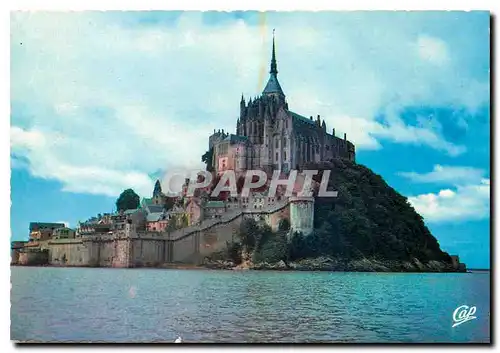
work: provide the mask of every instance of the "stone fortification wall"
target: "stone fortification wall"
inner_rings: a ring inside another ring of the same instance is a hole
[[[221,218],[207,220],[198,226],[189,227],[170,234],[170,239],[172,246],[170,262],[193,263],[201,263],[204,257],[213,252],[223,249],[228,241],[232,241],[240,226],[242,218],[242,210],[234,210],[224,214]]]
[[[130,254],[130,267],[154,267],[162,264],[166,262],[167,239],[156,239],[151,237],[146,239],[139,238],[131,239]]]
[[[89,261],[87,247],[80,239],[62,239],[60,240],[54,240],[49,242],[46,246],[49,255],[48,258],[48,263],[51,265],[74,266],[88,266]]]
[[[48,252],[46,251],[26,251],[22,252],[19,252],[18,260],[17,264],[25,266],[33,266],[44,265],[48,264]]]
[[[259,221],[265,221],[276,231],[281,219],[290,217],[290,210],[287,202],[271,205],[266,210],[233,210],[224,214],[221,218],[206,220],[199,225],[181,229],[171,233],[145,232],[137,232],[131,229],[111,234],[105,234],[73,239],[62,239],[52,240],[40,245],[40,249],[47,249],[46,255],[39,256],[47,256],[46,262],[51,265],[70,266],[113,267],[152,267],[167,263],[182,263],[197,264],[202,262],[204,258],[214,252],[224,249],[227,243],[233,241],[238,234],[241,222],[246,218],[254,218]],[[35,255],[24,255],[19,251],[19,257],[16,253],[16,259],[18,263],[26,263],[40,262]]]

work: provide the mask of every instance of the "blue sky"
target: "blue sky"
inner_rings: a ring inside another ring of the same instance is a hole
[[[489,79],[489,14],[485,12],[423,12],[277,13],[237,12],[231,13],[125,12],[39,13],[11,14],[11,239],[27,239],[29,221],[64,221],[72,225],[98,213],[113,211],[116,196],[125,188],[132,187],[143,197],[152,192],[155,177],[165,171],[201,166],[200,157],[207,148],[207,138],[214,128],[234,131],[242,92],[246,98],[260,94],[268,77],[272,28],[276,29],[279,80],[292,110],[305,116],[321,114],[330,132],[334,126],[338,135],[345,133],[356,144],[358,161],[382,175],[391,186],[407,197],[424,219],[444,250],[457,255],[471,267],[489,267],[490,152]]]

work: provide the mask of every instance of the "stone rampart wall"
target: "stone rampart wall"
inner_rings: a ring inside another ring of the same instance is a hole
[[[167,263],[182,263],[197,264],[202,262],[204,258],[214,252],[224,249],[227,243],[233,241],[238,234],[241,222],[246,218],[254,218],[267,222],[273,229],[277,229],[279,222],[282,218],[289,218],[290,214],[288,203],[274,204],[265,210],[233,210],[224,214],[221,218],[206,220],[199,225],[185,228],[169,233],[124,231],[113,234],[96,235],[73,239],[50,240],[39,247],[47,250],[48,257],[46,261],[49,265],[106,267],[152,267]],[[35,261],[35,255],[24,255],[21,251],[13,257],[19,263],[23,262],[28,263]]]
[[[48,264],[48,252],[46,251],[27,251],[25,252],[21,252],[19,253],[18,262],[17,264],[25,266],[33,266],[44,265]]]

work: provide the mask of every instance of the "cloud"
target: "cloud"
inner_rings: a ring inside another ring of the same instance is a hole
[[[334,126],[339,137],[345,132],[358,149],[380,149],[384,140],[400,143],[427,146],[454,156],[464,153],[465,147],[446,141],[437,127],[409,125],[400,115],[407,106],[447,106],[471,110],[489,102],[489,74],[478,74],[471,69],[488,62],[489,55],[468,62],[467,56],[483,38],[478,29],[489,26],[489,16],[464,16],[459,27],[449,31],[447,25],[456,21],[453,14],[428,15],[351,13],[292,13],[248,14],[184,13],[175,16],[144,13],[39,13],[12,13],[11,18],[11,91],[12,120],[11,139],[13,167],[27,167],[33,175],[60,181],[66,191],[116,195],[125,187],[133,186],[149,195],[152,182],[148,176],[154,171],[201,166],[200,157],[208,147],[208,136],[216,127],[234,132],[241,92],[246,96],[259,94],[267,78],[270,52],[270,28],[276,28],[279,77],[291,110],[306,116],[321,114],[330,132]],[[418,33],[426,27],[426,35]]]
[[[68,140],[46,135],[37,130],[26,131],[17,127],[11,127],[11,147],[13,167],[28,168],[35,177],[60,181],[62,185],[62,190],[70,192],[96,194],[115,196],[125,189],[131,187],[143,195],[148,195],[153,187],[153,181],[147,174],[136,171],[118,170],[104,166],[88,164],[78,166],[78,159],[69,164],[63,160],[57,159],[58,155],[63,155],[66,148],[72,143]],[[17,157],[20,153],[24,157]]]
[[[461,185],[476,182],[484,177],[485,171],[482,169],[470,167],[458,166],[447,166],[435,165],[431,172],[421,174],[414,172],[400,172],[399,175],[407,178],[414,182],[421,183],[443,183],[455,185]]]
[[[407,198],[417,212],[422,215],[427,222],[435,223],[454,222],[487,219],[490,213],[490,179],[482,179],[479,183],[462,186],[458,186],[455,190],[448,189],[444,189],[436,193],[430,193]]]
[[[421,174],[414,172],[401,172],[400,175],[409,179],[413,182],[419,183],[447,185],[449,187],[436,192],[407,197],[409,201],[417,211],[420,214],[424,217],[427,222],[436,223],[452,222],[485,219],[489,217],[490,209],[490,178],[484,178],[485,171],[477,168],[461,166],[447,166],[435,165],[431,172]]]
[[[449,60],[449,56],[446,44],[442,40],[426,36],[419,36],[417,43],[418,49],[418,53],[421,58],[430,62],[437,65],[443,65]]]

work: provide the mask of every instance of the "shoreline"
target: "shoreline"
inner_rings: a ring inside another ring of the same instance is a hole
[[[138,269],[192,270],[231,271],[264,271],[287,272],[352,272],[375,273],[459,273],[482,272],[490,272],[490,270],[483,270],[479,271],[469,270],[460,271],[440,262],[432,261],[424,265],[419,262],[415,265],[411,266],[411,262],[387,262],[363,260],[355,260],[343,262],[323,261],[319,261],[315,258],[286,264],[282,261],[275,263],[268,263],[248,264],[244,266],[234,264],[227,261],[217,261],[205,263],[201,265],[187,264],[177,264],[171,263],[152,266],[119,267],[107,266],[73,266],[55,264],[33,265],[10,264],[10,267],[39,267],[62,268],[83,268]]]

